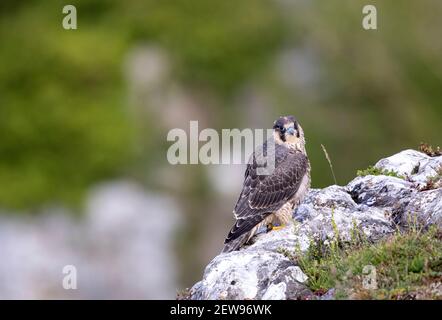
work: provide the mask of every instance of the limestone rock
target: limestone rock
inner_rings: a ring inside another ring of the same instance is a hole
[[[442,156],[430,157],[423,153],[412,150],[406,150],[377,162],[375,167],[385,170],[394,171],[405,179],[384,175],[357,177],[345,186],[332,186],[322,189],[311,189],[304,200],[293,212],[294,223],[282,229],[259,234],[253,238],[251,244],[237,251],[219,255],[213,259],[206,268],[202,280],[193,286],[190,292],[190,299],[312,299],[316,298],[307,287],[307,277],[289,256],[298,250],[305,251],[314,239],[328,240],[338,237],[342,240],[350,239],[354,231],[363,232],[370,241],[377,241],[390,235],[399,227],[409,227],[411,223],[418,223],[426,227],[433,225],[442,228],[442,189],[436,185],[436,189],[422,191],[429,178],[435,176],[442,165]],[[333,293],[329,292],[325,298],[333,300]]]

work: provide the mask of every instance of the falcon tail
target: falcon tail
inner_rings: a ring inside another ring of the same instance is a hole
[[[223,249],[222,252],[223,253],[231,252],[237,250],[243,246],[248,241],[250,236],[250,232],[246,232],[238,237],[226,243],[225,244]]]
[[[271,213],[264,213],[260,214],[253,215],[245,219],[238,219],[233,226],[224,242],[225,244],[223,251],[223,253],[238,250],[242,246],[248,242],[256,233],[260,226],[265,225],[268,221],[264,219]]]

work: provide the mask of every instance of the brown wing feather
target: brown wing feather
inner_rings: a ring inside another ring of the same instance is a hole
[[[242,234],[249,231],[260,222],[268,215],[276,211],[289,200],[293,197],[298,189],[302,179],[307,170],[308,160],[303,153],[289,149],[284,146],[277,146],[275,149],[275,169],[271,175],[257,175],[257,163],[255,154],[251,156],[252,161],[247,166],[243,188],[235,207],[234,213],[237,219],[235,224],[230,231],[225,241],[225,243],[237,238]]]

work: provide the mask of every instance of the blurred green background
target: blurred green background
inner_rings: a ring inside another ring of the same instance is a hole
[[[313,187],[323,187],[334,183],[320,144],[325,145],[332,159],[338,183],[345,184],[354,177],[356,170],[405,148],[415,148],[422,141],[441,144],[442,96],[442,2],[437,0],[411,1],[337,1],[244,0],[238,1],[178,0],[163,1],[145,0],[115,0],[49,1],[17,0],[0,2],[0,207],[12,213],[35,212],[40,208],[53,203],[81,209],[83,197],[91,186],[118,176],[136,180],[150,190],[156,190],[175,196],[185,213],[187,223],[177,232],[175,249],[180,261],[180,286],[189,286],[201,276],[202,267],[220,248],[201,249],[208,236],[201,228],[211,228],[211,223],[203,224],[219,195],[202,165],[169,169],[166,159],[166,133],[176,124],[187,130],[188,119],[177,114],[183,95],[191,109],[184,109],[184,114],[208,127],[223,128],[270,127],[274,119],[283,114],[294,114],[301,122],[307,137],[307,150],[311,159]],[[149,70],[137,65],[134,77],[131,68],[137,48],[154,48],[165,62],[164,72],[154,73],[146,86],[136,84]],[[362,7],[367,4],[375,4],[378,12],[378,31],[362,29]],[[68,3],[77,7],[78,30],[63,30],[62,25],[62,7]],[[220,234],[227,233],[235,197],[234,192],[222,206],[212,211],[224,216]],[[165,171],[182,175],[184,183],[167,182],[156,173]],[[223,237],[211,240],[221,245]]]

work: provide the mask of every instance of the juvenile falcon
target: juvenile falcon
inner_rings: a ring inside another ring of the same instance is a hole
[[[305,141],[303,129],[293,116],[285,116],[275,120],[273,128],[273,136],[260,147],[255,149],[248,162],[243,183],[243,188],[233,211],[236,221],[225,240],[223,252],[228,252],[237,250],[251,239],[261,227],[275,229],[274,225],[285,225],[291,222],[293,208],[301,202],[310,186],[310,165],[305,148]],[[270,156],[274,156],[275,169],[268,174],[259,174],[258,169]],[[273,147],[269,147],[271,143]]]

